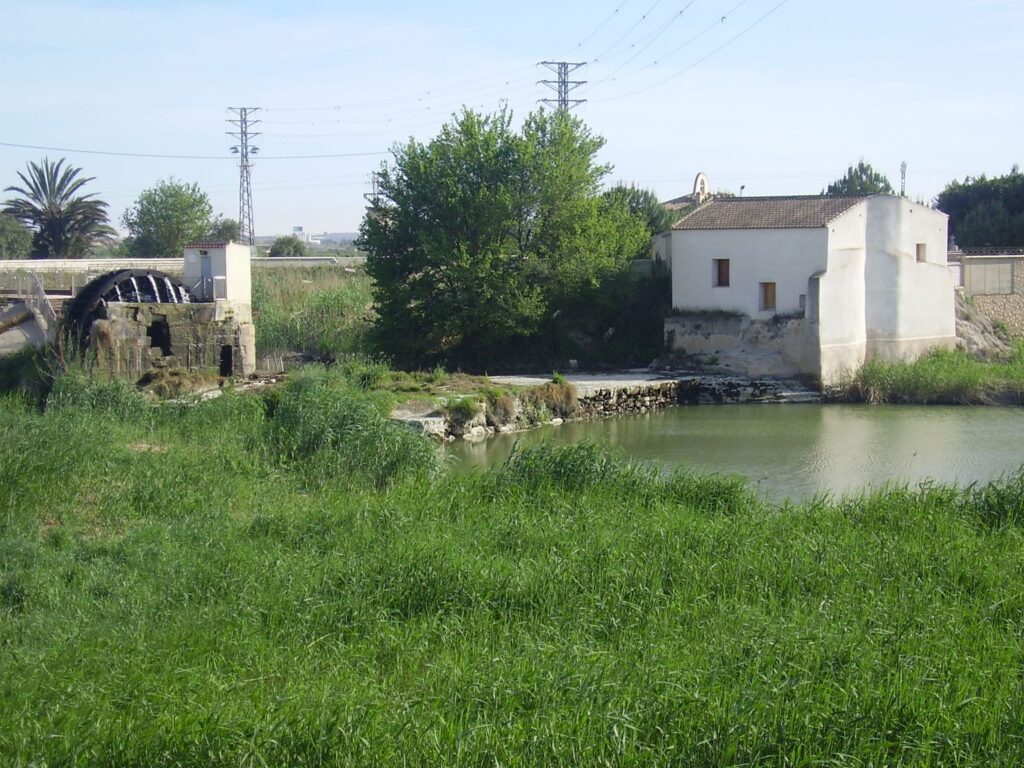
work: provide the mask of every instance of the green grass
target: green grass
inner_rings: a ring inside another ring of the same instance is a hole
[[[868,362],[863,366],[854,380],[846,389],[846,396],[853,400],[880,403],[887,402],[965,404],[1024,403],[1024,342],[1017,342],[1010,360],[1002,362],[983,362],[976,360],[962,350],[943,350],[934,352],[912,363],[900,362]]]
[[[129,396],[71,383],[43,414],[16,397],[0,401],[0,764],[5,766],[760,765],[1019,765],[1024,751],[1024,478],[965,490],[937,487],[777,508],[759,502],[740,480],[679,474],[667,477],[591,445],[519,451],[499,470],[475,475],[437,474],[433,446],[381,419],[386,406],[334,372],[313,370],[264,397],[228,394],[206,403],[142,409]]]
[[[332,358],[343,355],[367,351],[366,334],[374,318],[370,281],[361,267],[348,271],[334,267],[311,267],[253,271],[253,309],[259,354],[288,352]]]

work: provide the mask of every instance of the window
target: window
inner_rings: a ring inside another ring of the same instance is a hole
[[[761,311],[774,311],[776,308],[776,283],[772,282],[763,282],[759,284],[760,286],[760,307]]]
[[[916,261],[919,263],[924,263],[926,260],[926,243],[917,243],[916,248]]]
[[[800,294],[798,299],[798,303],[799,311],[802,312],[806,311],[806,294]]]
[[[728,259],[713,259],[713,287],[728,287],[730,284],[730,265]]]

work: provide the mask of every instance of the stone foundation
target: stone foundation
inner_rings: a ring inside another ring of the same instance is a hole
[[[255,330],[251,322],[240,322],[216,302],[187,304],[145,303],[111,303],[107,305],[105,319],[95,321],[90,330],[90,349],[95,353],[97,364],[113,375],[136,381],[153,370],[178,368],[190,371],[203,371],[236,377],[250,376],[255,370]]]

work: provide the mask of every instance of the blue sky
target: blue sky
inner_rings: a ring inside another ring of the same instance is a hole
[[[309,231],[352,231],[359,225],[368,178],[397,140],[428,139],[460,104],[490,111],[503,99],[521,116],[550,93],[535,82],[550,76],[535,64],[544,59],[583,61],[580,115],[607,143],[601,158],[615,167],[609,181],[624,180],[652,188],[664,199],[688,192],[698,169],[708,173],[712,186],[752,195],[816,193],[862,156],[898,185],[900,161],[908,162],[908,194],[931,200],[951,178],[1005,172],[1021,158],[1024,2],[1014,0],[765,0],[627,0],[412,3],[291,2],[68,2],[0,0],[0,60],[3,66],[0,142],[105,151],[224,157],[216,160],[137,158],[67,153],[89,175],[116,218],[147,187],[168,175],[202,185],[219,213],[237,216],[237,166],[230,158],[226,106],[262,106],[258,158],[253,173],[257,233],[279,233],[301,224]],[[12,184],[27,161],[65,153],[0,146],[0,187]],[[302,160],[270,158],[330,154],[354,156]]]

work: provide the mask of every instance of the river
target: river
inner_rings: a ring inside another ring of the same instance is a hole
[[[630,458],[657,463],[667,469],[684,467],[703,472],[743,475],[763,495],[772,501],[803,500],[820,493],[843,495],[891,483],[916,485],[928,481],[966,483],[989,481],[1013,473],[1024,464],[1024,408],[834,405],[702,405],[672,408],[655,413],[604,420],[577,422],[508,435],[498,435],[480,443],[456,442],[449,447],[457,471],[503,463],[517,442],[523,447],[547,440],[560,444],[589,440],[619,448]]]

